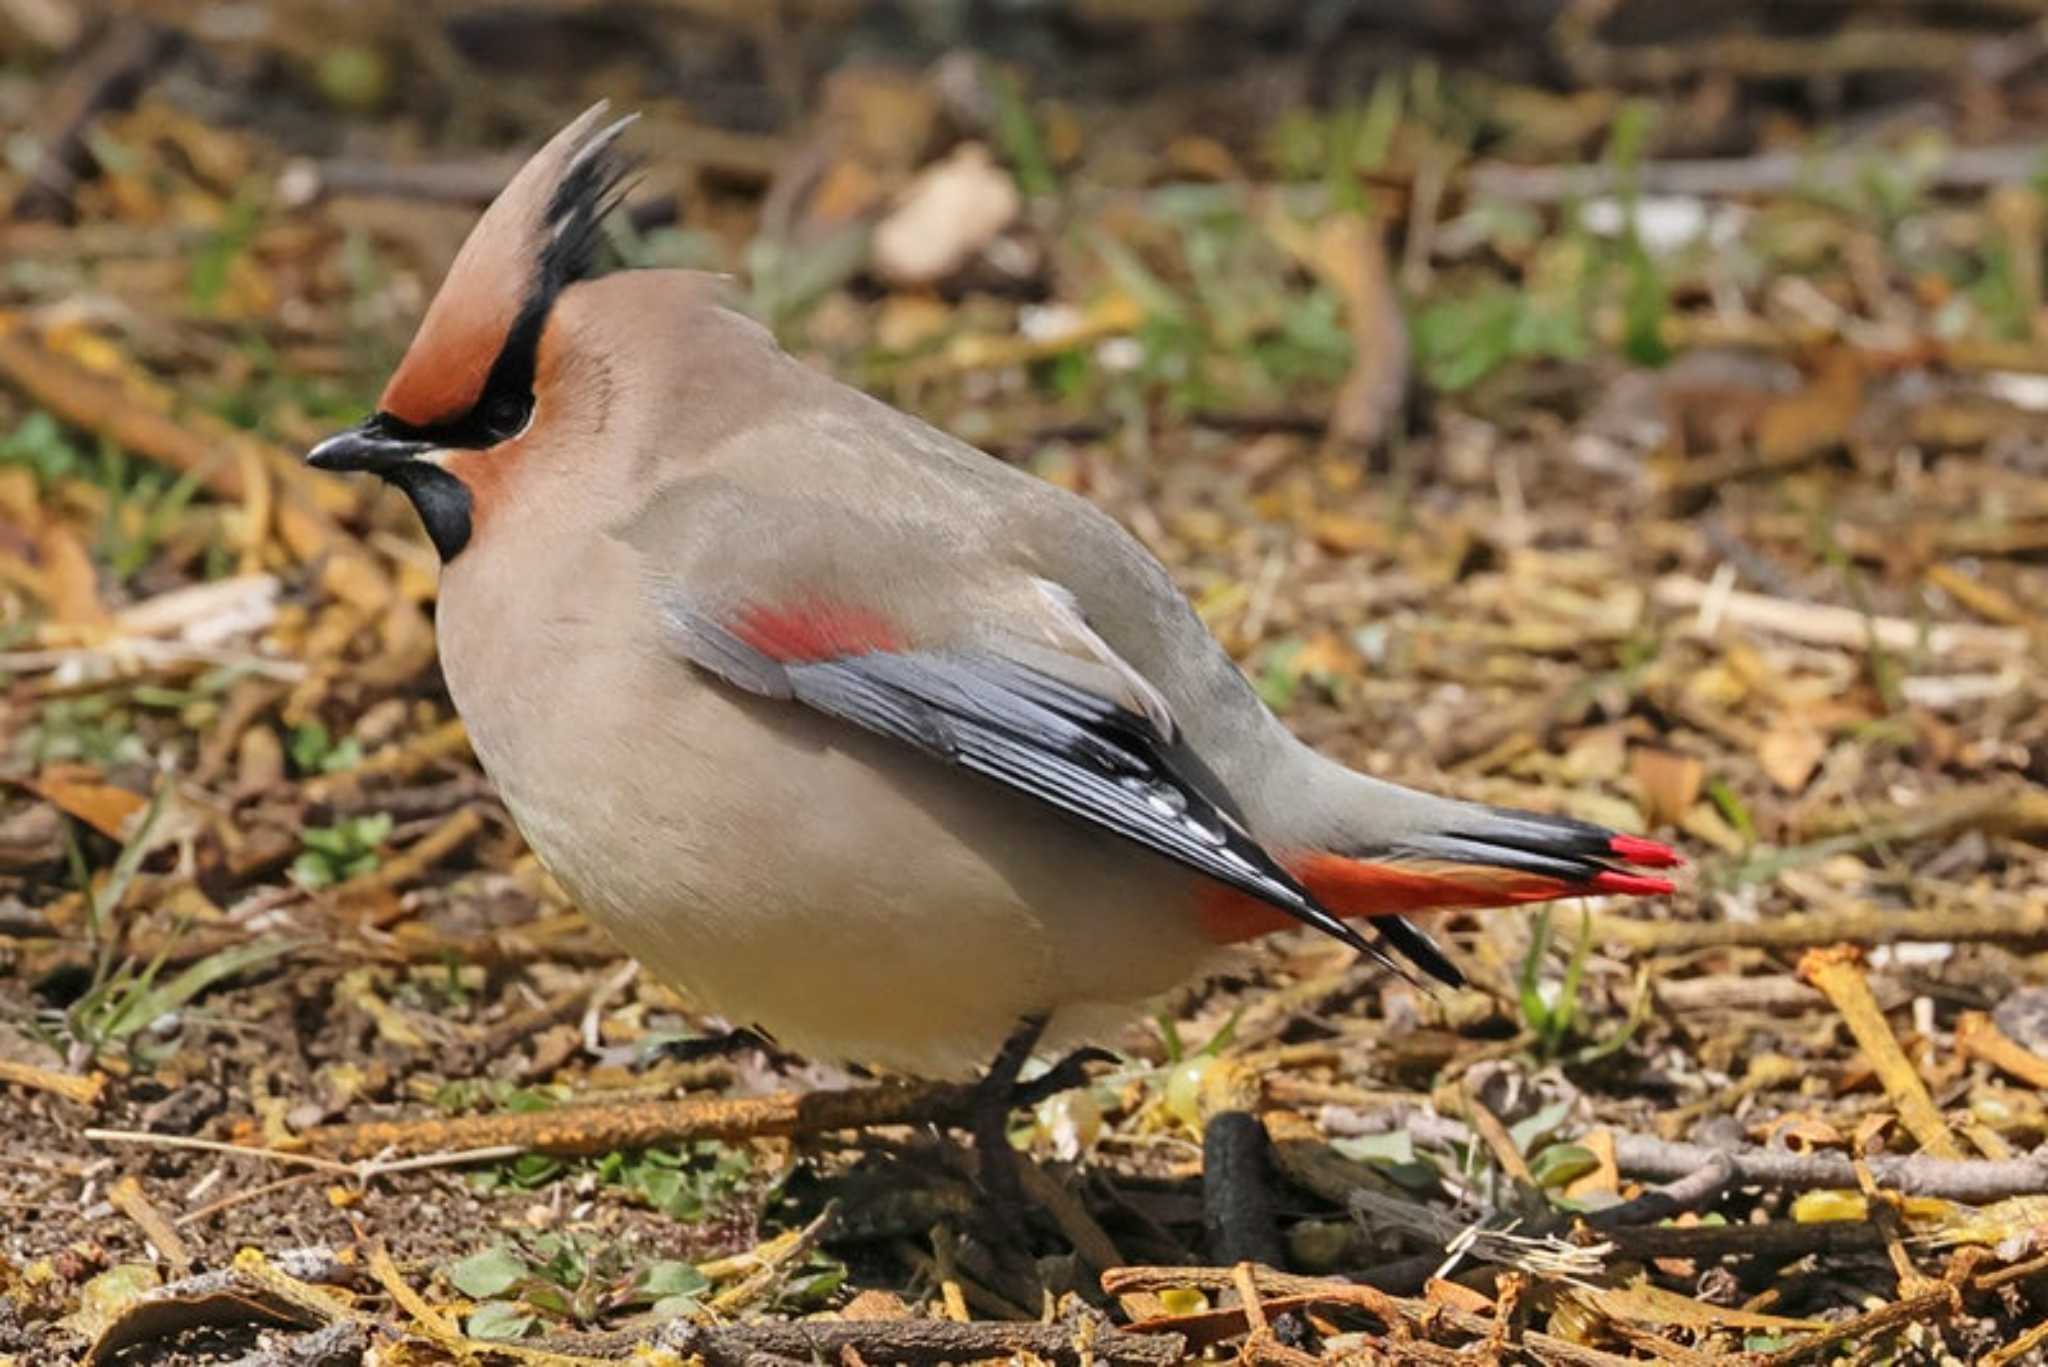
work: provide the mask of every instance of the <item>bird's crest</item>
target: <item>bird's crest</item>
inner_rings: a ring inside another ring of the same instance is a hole
[[[527,161],[471,231],[381,398],[380,411],[410,428],[428,430],[462,424],[489,391],[530,390],[539,336],[555,298],[567,285],[592,274],[602,219],[617,202],[629,164],[616,153],[615,141],[635,115],[598,127],[608,107],[601,101],[567,126]]]

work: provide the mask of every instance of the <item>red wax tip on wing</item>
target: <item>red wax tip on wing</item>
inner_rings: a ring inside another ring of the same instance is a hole
[[[782,663],[808,663],[874,652],[899,650],[903,643],[900,635],[883,617],[859,608],[814,601],[782,606],[750,606],[739,616],[733,631],[745,644]]]
[[[1609,870],[1596,875],[1589,885],[1592,891],[1620,895],[1664,895],[1675,891],[1673,882],[1665,878],[1620,872]]]
[[[1685,862],[1683,856],[1670,847],[1660,842],[1637,836],[1618,834],[1610,839],[1610,850],[1616,856],[1628,862],[1649,867],[1677,867]]]

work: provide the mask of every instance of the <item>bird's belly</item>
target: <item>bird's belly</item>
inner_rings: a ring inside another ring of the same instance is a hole
[[[1099,1023],[1102,1006],[1139,1003],[1198,972],[1215,952],[1198,928],[1192,880],[1170,864],[1075,824],[995,785],[788,703],[758,700],[663,661],[658,686],[557,708],[545,746],[514,730],[472,726],[482,758],[535,851],[583,907],[657,974],[737,1024],[757,1024],[793,1049],[819,1058],[871,1063],[928,1075],[961,1073],[983,1062],[1025,1014],[1054,1013],[1056,1028]],[[659,698],[655,715],[620,707],[621,696]]]

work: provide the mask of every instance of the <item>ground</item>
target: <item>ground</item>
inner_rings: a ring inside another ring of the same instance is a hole
[[[0,7],[0,264],[0,1362],[576,1361],[636,1351],[898,1363],[1028,1354],[1165,1364],[1208,1349],[1256,1359],[1619,1361],[2042,1361],[2048,1302],[2048,958],[2048,314],[2043,311],[2042,91],[2031,32],[1901,5],[1877,18],[1684,46],[1629,10],[1605,36],[1566,15],[1523,36],[1562,70],[1462,29],[1312,34],[1156,17],[1114,31],[1176,74],[1138,83],[1046,59],[1105,17],[1020,18],[1000,43],[888,65],[815,37],[717,26],[680,96],[617,50],[633,38],[557,11],[463,8],[422,29],[277,23],[255,36],[114,21],[66,46]],[[721,268],[793,352],[1106,507],[1158,554],[1276,711],[1333,758],[1417,787],[1581,817],[1673,842],[1689,857],[1674,897],[1437,917],[1472,986],[1422,990],[1308,934],[1279,936],[1130,1025],[1090,1085],[1016,1117],[1035,1205],[1029,1271],[987,1247],[954,1092],[793,1059],[638,973],[541,873],[470,756],[432,658],[433,555],[401,498],[304,470],[297,453],[367,411],[478,208],[532,143],[602,94],[641,111],[639,179],[610,236],[619,264]],[[543,79],[497,82],[522,53],[573,51]]]

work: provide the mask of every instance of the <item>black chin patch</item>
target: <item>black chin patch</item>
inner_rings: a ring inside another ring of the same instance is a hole
[[[444,564],[451,561],[466,546],[472,532],[472,505],[470,493],[461,480],[432,464],[421,460],[407,460],[392,469],[384,476],[405,494],[413,505]]]

